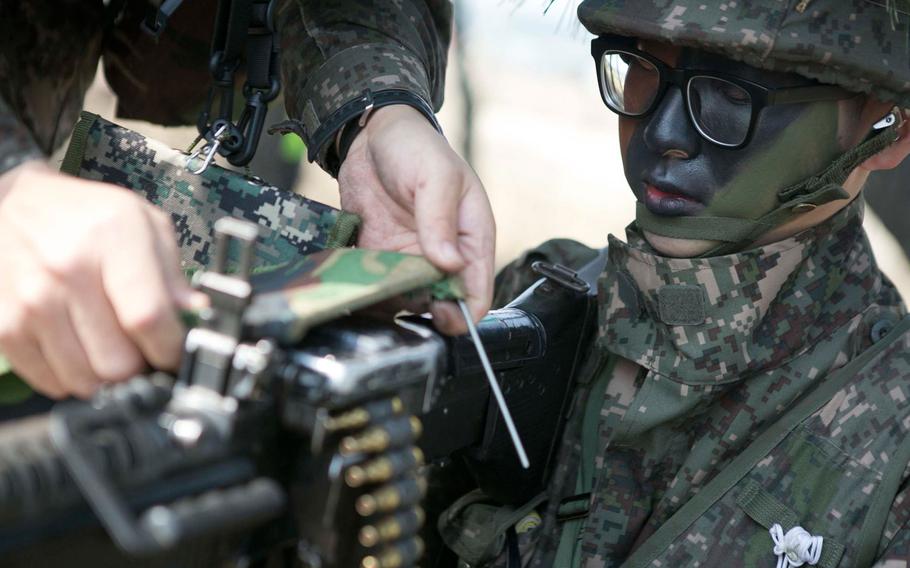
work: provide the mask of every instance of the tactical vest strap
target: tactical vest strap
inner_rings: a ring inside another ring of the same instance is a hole
[[[689,527],[740,481],[762,459],[808,418],[830,401],[834,395],[844,388],[871,362],[894,344],[894,342],[910,331],[910,317],[906,317],[881,340],[832,374],[804,397],[793,409],[759,435],[751,445],[734,459],[693,497],[687,502],[628,558],[625,565],[633,568],[649,566],[662,553]],[[885,474],[861,529],[864,537],[855,565],[866,566],[871,564],[891,503],[899,485],[903,470],[901,466],[889,469]],[[910,440],[905,440],[891,460],[894,464],[906,464],[910,457]]]

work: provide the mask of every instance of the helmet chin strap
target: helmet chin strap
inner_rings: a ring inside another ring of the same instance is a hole
[[[777,206],[757,219],[716,216],[667,217],[653,214],[639,201],[636,211],[636,220],[641,228],[654,234],[672,238],[720,241],[719,245],[699,256],[706,257],[728,254],[745,249],[764,233],[821,205],[850,197],[842,186],[849,174],[859,165],[896,141],[903,119],[900,109],[895,107],[888,115],[874,125],[872,131],[864,140],[838,157],[822,171],[802,181],[784,188],[777,192]]]

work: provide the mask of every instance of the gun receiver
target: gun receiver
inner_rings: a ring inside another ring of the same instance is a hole
[[[481,489],[504,502],[520,502],[541,490],[553,463],[561,425],[571,400],[571,379],[589,334],[593,302],[587,288],[563,286],[554,278],[540,281],[508,307],[491,312],[477,327],[532,461],[530,470],[520,468],[472,345],[464,338],[446,338],[433,331],[428,320],[413,316],[392,323],[351,315],[313,329],[299,346],[280,346],[268,340],[248,341],[242,335],[242,313],[251,296],[244,268],[235,276],[225,274],[223,257],[199,282],[213,300],[211,309],[188,335],[184,365],[176,377],[160,373],[142,376],[98,394],[92,401],[60,403],[51,413],[0,426],[0,549],[5,565],[54,564],[104,566],[140,565],[165,566],[263,565],[384,568],[414,566],[422,555],[427,463],[463,458]],[[219,226],[222,251],[233,245],[250,248],[255,235],[238,225]]]

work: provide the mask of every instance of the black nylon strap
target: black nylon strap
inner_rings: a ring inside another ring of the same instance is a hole
[[[232,64],[238,62],[242,54],[249,27],[252,0],[227,0],[227,9],[228,13],[226,26],[223,30],[223,43],[221,47],[223,54],[223,61],[227,64]]]
[[[510,525],[506,531],[507,555],[507,559],[506,568],[521,568],[521,558],[517,534],[514,525]]]
[[[250,18],[246,43],[246,50],[247,86],[254,89],[266,90],[270,89],[273,77],[277,76],[277,53],[269,8],[272,3],[268,0],[253,0],[250,10]]]
[[[153,37],[158,38],[164,30],[171,15],[177,10],[184,0],[164,0],[159,7],[146,18],[141,24],[141,29]],[[125,2],[121,1],[118,3],[122,6]]]
[[[197,121],[197,129],[206,142],[210,155],[216,151],[237,167],[248,164],[255,154],[269,103],[279,94],[281,84],[278,75],[278,53],[272,19],[272,13],[275,0],[220,0],[216,16],[210,67],[214,82],[207,105]],[[236,72],[242,60],[246,63],[247,76],[243,91],[246,104],[239,117],[235,118],[234,94]]]
[[[273,36],[269,34],[249,35],[247,42],[247,85],[256,89],[269,89],[271,81],[271,59],[273,43]]]
[[[269,134],[282,133],[280,134],[295,133],[307,142],[308,152],[307,157],[310,162],[316,161],[323,169],[334,177],[337,177],[341,162],[335,150],[334,139],[339,130],[355,119],[359,120],[370,105],[373,110],[394,104],[405,104],[418,110],[440,134],[444,134],[431,106],[418,95],[403,89],[389,89],[380,91],[365,91],[363,95],[346,103],[336,110],[317,130],[311,137],[307,131],[303,122],[298,119],[291,119],[272,125],[268,130]],[[349,134],[351,143],[355,136]],[[345,155],[350,145],[349,141],[345,151]]]
[[[352,142],[361,128],[358,122],[369,107],[372,112],[382,107],[397,104],[405,104],[414,108],[424,115],[434,128],[442,134],[442,129],[431,106],[419,96],[409,91],[401,89],[391,89],[380,91],[365,91],[362,96],[347,103],[332,114],[326,122],[322,124],[313,136],[308,151],[308,160],[315,161],[320,157],[316,154],[324,144],[330,144],[324,162],[319,163],[332,177],[337,177],[342,161],[346,156]],[[340,128],[344,128],[337,153],[336,154],[333,142],[336,134]]]

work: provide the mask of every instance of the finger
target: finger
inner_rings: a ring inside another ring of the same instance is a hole
[[[433,317],[433,324],[436,329],[443,334],[453,336],[467,334],[467,327],[463,315],[454,302],[448,301],[443,302],[441,301],[432,303],[430,310]]]
[[[113,307],[121,326],[149,363],[156,368],[170,370],[176,368],[179,361],[183,338],[183,327],[177,316],[175,300],[164,272],[165,262],[161,261],[156,241],[158,234],[146,212],[142,211],[136,215],[136,230],[129,238],[107,252],[107,257],[103,260],[102,279],[105,291]]]
[[[466,261],[465,267],[458,275],[462,283],[465,296],[465,302],[475,322],[479,321],[488,311],[492,300],[493,288],[495,241],[495,223],[489,203],[483,188],[478,184],[470,188],[459,208],[459,248]],[[466,334],[467,328],[460,310],[453,302],[435,302],[431,307],[435,325],[439,331],[448,335]]]
[[[459,246],[467,264],[460,274],[465,293],[465,301],[475,322],[480,320],[489,309],[492,301],[495,270],[495,223],[486,193],[479,187],[467,196],[462,204],[459,216]]]
[[[38,339],[41,352],[45,357],[47,364],[65,391],[81,398],[89,398],[101,384],[100,378],[94,373],[65,306],[61,305],[50,305],[34,323],[39,331]]]
[[[464,260],[457,247],[459,205],[464,191],[462,175],[454,172],[434,177],[415,192],[414,212],[419,244],[424,255],[438,268],[449,273],[456,273],[464,267]]]
[[[464,300],[475,323],[480,321],[488,312],[492,301],[493,285],[493,272],[492,263],[485,258],[480,258],[475,261],[471,262],[460,275],[462,280],[465,296]],[[462,312],[454,302],[448,301],[439,301],[432,304],[430,310],[433,316],[434,326],[441,332],[447,335],[459,335],[467,333],[467,327]]]
[[[55,291],[60,290],[56,283],[39,277],[44,272],[35,262],[27,243],[4,231],[0,248],[3,252],[20,251],[23,255],[8,255],[4,256],[6,274],[21,277],[15,282],[4,280],[0,289],[0,295],[4,300],[0,306],[0,350],[18,376],[25,380],[34,390],[49,397],[59,399],[64,398],[68,393],[49,366],[36,337],[29,331],[35,320],[36,310],[42,310],[47,302],[40,294],[44,290]],[[27,302],[22,298],[22,291],[28,291]]]
[[[17,374],[28,383],[32,389],[50,398],[61,399],[68,395],[67,391],[50,368],[37,342],[33,337],[24,335],[4,339],[2,346],[3,354]]]
[[[73,283],[78,292],[73,294],[70,300],[69,311],[71,320],[88,359],[92,371],[102,382],[117,382],[132,377],[144,368],[145,362],[140,351],[120,324],[113,307],[105,293],[100,276],[96,271],[82,273],[82,280]]]
[[[475,322],[483,318],[490,308],[493,294],[493,265],[485,258],[471,259],[465,270],[460,274],[465,294],[465,302]]]
[[[465,302],[475,322],[480,320],[490,309],[493,293],[493,279],[494,273],[492,261],[486,257],[482,257],[471,260],[461,275],[465,293]]]
[[[182,309],[198,309],[208,304],[208,297],[203,293],[193,289],[189,283],[183,271],[181,261],[182,257],[177,241],[174,226],[168,214],[156,209],[149,211],[152,223],[157,234],[156,248],[161,264],[167,286],[177,306]]]

